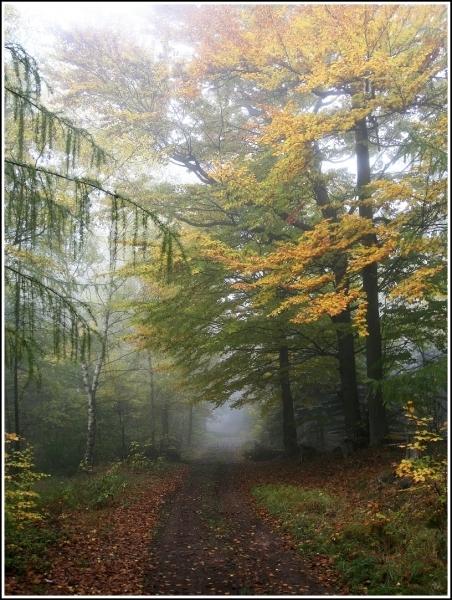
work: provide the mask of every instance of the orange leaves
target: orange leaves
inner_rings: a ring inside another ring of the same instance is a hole
[[[334,275],[331,273],[327,273],[322,275],[317,276],[313,276],[302,278],[297,279],[289,288],[293,291],[300,291],[306,293],[319,289],[328,284],[334,281]]]
[[[349,262],[349,273],[359,273],[366,267],[372,264],[380,262],[387,258],[396,247],[396,240],[389,240],[387,243],[380,246],[366,246],[360,245],[356,246],[351,253],[351,258]]]
[[[255,306],[265,309],[269,302],[272,307],[267,314],[273,318],[289,310],[289,319],[295,323],[311,323],[326,316],[333,317],[351,307],[356,309],[353,322],[360,336],[367,336],[366,321],[367,305],[361,290],[360,273],[365,267],[385,259],[396,250],[399,238],[397,232],[389,225],[374,226],[371,220],[354,215],[344,215],[337,223],[324,219],[299,238],[297,242],[281,244],[277,249],[263,256],[254,255],[232,250],[224,244],[206,237],[203,242],[203,255],[224,265],[235,279],[231,285],[232,289],[248,292]],[[364,239],[371,234],[377,236],[378,244],[371,246],[364,245]],[[336,281],[335,269],[337,260],[344,262],[341,278]],[[349,281],[349,286],[344,286],[344,281]],[[279,303],[274,308],[275,300]]]
[[[241,56],[245,56],[249,48],[246,40],[241,31],[240,23],[241,10],[225,5],[211,6],[207,10],[197,7],[190,12],[190,31],[192,39],[199,46],[198,59],[192,63],[192,73],[196,76],[205,76],[214,64],[217,69],[230,66],[235,63],[240,62]]]
[[[445,268],[441,265],[437,266],[429,267],[421,267],[409,276],[404,279],[394,287],[391,289],[389,296],[395,298],[403,298],[410,302],[414,302],[432,294],[441,293],[435,284],[434,277]]]
[[[203,235],[198,238],[200,242],[199,251],[202,256],[216,262],[223,264],[229,269],[238,270],[242,272],[247,272],[248,269],[254,270],[256,264],[254,260],[249,261],[247,257],[240,256],[240,253],[235,251],[227,246],[227,245],[211,238],[207,235]]]
[[[411,208],[418,206],[427,206],[438,202],[445,198],[447,191],[447,180],[443,179],[430,181],[426,177],[426,173],[418,172],[415,169],[411,174],[407,175],[400,181],[376,180],[369,185],[369,189],[372,193],[371,199],[372,205],[375,209],[380,208],[388,209],[396,205],[403,207],[404,206]],[[400,221],[402,215],[397,215]],[[418,133],[422,136],[422,130]]]
[[[298,243],[281,245],[276,251],[266,256],[262,261],[263,268],[272,269],[276,267],[280,267],[284,270],[288,270],[292,276],[297,274],[314,259],[318,258],[328,252],[332,244],[332,228],[329,221],[323,220],[312,229],[299,238]]]
[[[357,297],[357,293],[354,289],[347,293],[345,290],[336,290],[338,291],[326,292],[313,298],[307,306],[290,320],[296,323],[307,323],[316,321],[325,316],[334,317],[347,309],[350,304]]]
[[[242,122],[244,131],[253,126],[251,156],[258,157],[251,170],[248,159],[215,165],[210,173],[219,184],[211,192],[225,210],[269,206],[283,214],[301,213],[301,227],[313,227],[295,240],[289,227],[280,238],[292,240],[268,249],[265,241],[257,252],[252,241],[234,250],[219,242],[203,240],[201,255],[224,266],[231,274],[231,289],[247,292],[252,303],[276,317],[286,310],[290,319],[298,323],[336,316],[347,307],[353,309],[353,324],[360,335],[365,336],[367,307],[361,288],[361,272],[371,265],[394,262],[395,280],[411,270],[410,260],[424,265],[392,289],[391,296],[415,300],[437,291],[433,283],[439,270],[434,255],[444,251],[439,236],[420,233],[417,239],[408,239],[420,211],[423,224],[425,213],[443,205],[448,183],[433,169],[436,148],[445,149],[447,118],[402,119],[391,134],[383,125],[387,117],[399,120],[398,112],[416,108],[423,97],[429,97],[430,87],[443,85],[432,78],[445,70],[445,13],[443,7],[391,5],[345,5],[299,4],[295,5],[225,6],[192,9],[196,51],[192,64],[200,85],[216,87],[233,81],[257,111],[258,117]],[[334,192],[336,175],[323,176],[330,203],[317,201],[316,178],[321,177],[322,159],[343,158],[348,149],[354,148],[352,132],[357,122],[366,119],[372,144],[385,148],[374,165],[386,178],[373,182],[358,194],[348,179],[338,195]],[[378,161],[385,162],[396,145],[405,146],[414,165],[396,177],[378,166]],[[350,211],[369,206],[377,219],[363,219]],[[261,229],[271,231],[271,220],[255,224]],[[401,272],[393,259],[400,259]]]
[[[197,57],[193,62],[193,69],[200,75],[224,74],[228,70],[268,91],[276,90],[289,81],[294,82],[297,92],[304,93],[321,90],[330,90],[333,95],[348,94],[352,96],[362,96],[360,103],[364,109],[390,110],[403,108],[413,101],[433,75],[445,68],[446,21],[443,7],[423,7],[372,5],[325,6],[318,5],[232,7],[228,6],[211,7],[194,11],[194,38],[199,50]],[[346,131],[353,123],[348,106],[342,102],[337,107],[338,122],[328,130]],[[371,83],[374,95],[364,94],[364,82]],[[306,111],[305,115],[314,120],[314,114]],[[304,139],[311,135],[306,132]]]
[[[208,173],[222,186],[213,193],[219,196],[225,209],[238,207],[255,202],[259,193],[258,184],[255,177],[245,165],[237,165],[231,163],[217,163]]]
[[[365,337],[368,335],[367,324],[367,311],[368,303],[364,298],[364,294],[361,294],[359,298],[358,304],[353,316],[353,324],[358,333],[359,337]]]
[[[56,546],[51,548],[49,558],[49,572],[39,576],[41,582],[45,587],[45,594],[67,594],[108,595],[139,594],[143,592],[143,577],[148,565],[148,548],[159,512],[166,499],[182,482],[188,469],[182,467],[157,476],[148,476],[139,483],[131,487],[123,506],[94,511],[73,511],[60,523],[62,540]],[[38,575],[31,570],[19,585],[14,580],[7,583],[10,593],[31,593],[31,586]]]
[[[267,116],[272,119],[269,124],[264,127],[259,141],[263,144],[270,146],[274,155],[279,158],[269,174],[269,180],[274,184],[289,182],[311,169],[313,165],[313,158],[312,143],[322,139],[343,134],[351,130],[358,121],[370,114],[372,107],[368,105],[362,108],[353,108],[347,107],[330,112],[313,113],[309,112],[300,113],[294,103],[290,102],[281,110],[271,109],[267,110]]]

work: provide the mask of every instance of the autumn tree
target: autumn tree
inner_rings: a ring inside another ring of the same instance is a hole
[[[349,215],[353,215],[354,229],[360,232],[355,242],[361,256],[362,304],[365,308],[367,375],[373,384],[369,389],[369,419],[371,444],[381,444],[386,428],[382,394],[383,362],[379,300],[378,265],[395,250],[397,231],[381,231],[383,237],[378,238],[378,212],[382,205],[376,204],[369,183],[396,179],[401,175],[390,168],[413,141],[413,134],[423,115],[437,121],[443,111],[444,85],[441,80],[445,65],[444,29],[445,23],[443,8],[388,6],[301,6],[219,7],[208,15],[202,8],[192,10],[192,22],[199,51],[191,72],[201,81],[206,79],[219,85],[226,80],[244,80],[272,94],[279,89],[285,90],[285,104],[281,107],[263,103],[257,105],[257,113],[264,114],[260,142],[272,146],[276,158],[268,177],[273,183],[292,180],[307,171],[316,182],[313,192],[319,205],[323,205],[323,216],[336,229],[334,210],[319,177],[319,160],[336,160],[349,151],[356,157],[356,191],[341,200],[345,228],[350,224]],[[330,314],[340,315],[358,296],[347,293],[348,280],[342,279],[337,291],[331,295]],[[397,212],[397,198],[388,197],[392,210]],[[377,158],[372,173],[370,159],[371,153]],[[358,264],[355,259],[352,274]]]
[[[156,207],[166,206],[174,219],[205,229],[234,249],[262,247],[255,257],[255,273],[265,274],[259,287],[275,288],[284,309],[298,307],[298,315],[291,317],[299,323],[327,317],[333,321],[337,337],[339,370],[348,437],[355,439],[360,428],[355,358],[357,331],[366,345],[371,444],[381,443],[386,429],[382,392],[383,361],[381,331],[381,293],[385,268],[396,254],[404,220],[404,203],[416,206],[415,195],[393,196],[406,173],[400,162],[416,149],[422,119],[440,127],[444,93],[444,14],[440,6],[431,13],[426,7],[384,6],[281,6],[235,7],[223,6],[207,11],[200,7],[181,7],[172,20],[177,36],[191,45],[192,52],[178,58],[169,38],[160,57],[112,36],[76,33],[65,38],[67,60],[73,65],[76,83],[68,84],[68,100],[86,108],[89,102],[105,115],[106,130],[146,139],[158,156],[186,167],[208,186],[165,186],[152,194]],[[343,158],[350,154],[356,163],[356,176],[328,165]],[[151,73],[161,93],[157,105],[145,75]],[[444,177],[435,174],[438,203],[444,196]],[[126,78],[120,66],[124,59],[130,65]],[[276,244],[286,241],[287,246],[271,254]],[[109,78],[105,77],[103,62],[109,63]],[[242,272],[251,261],[244,258]],[[112,102],[117,90],[121,101]],[[398,270],[401,280],[408,271]]]
[[[235,272],[211,260],[217,250],[216,243],[203,234],[192,232],[183,238],[186,251],[186,262],[173,270],[171,281],[164,287],[152,268],[146,267],[139,271],[147,289],[146,299],[135,306],[139,338],[143,344],[172,356],[176,364],[183,372],[186,383],[193,385],[200,400],[219,406],[230,401],[237,407],[247,403],[263,404],[265,399],[276,398],[282,409],[282,441],[288,455],[297,452],[297,439],[294,409],[294,399],[299,390],[293,388],[309,362],[323,357],[327,361],[334,361],[336,352],[329,327],[307,326],[301,327],[289,323],[285,315],[269,320],[262,306],[257,305],[249,293],[246,278],[238,277]]]

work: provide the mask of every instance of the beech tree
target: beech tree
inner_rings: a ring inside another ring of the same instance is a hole
[[[438,125],[443,106],[438,100],[445,92],[441,76],[445,68],[444,23],[443,6],[432,12],[426,7],[376,6],[300,6],[217,7],[206,26],[207,13],[201,9],[192,10],[192,22],[199,51],[191,72],[201,82],[207,80],[217,85],[228,79],[250,81],[258,90],[286,89],[286,103],[281,108],[258,103],[257,109],[267,117],[260,129],[258,120],[252,124],[260,130],[260,144],[272,145],[275,161],[268,175],[269,184],[293,180],[303,171],[318,179],[318,160],[338,158],[349,150],[356,156],[356,193],[350,195],[341,219],[359,233],[356,238],[360,261],[355,260],[352,273],[358,264],[362,279],[361,305],[365,313],[367,376],[374,383],[369,389],[369,420],[371,444],[381,444],[386,431],[384,404],[381,392],[383,364],[379,300],[378,264],[395,250],[397,230],[390,231],[375,223],[375,216],[383,203],[377,205],[369,187],[372,179],[383,188],[388,180],[397,179],[397,174],[388,175],[387,170],[411,143],[413,131],[419,127],[421,115],[432,119]],[[348,282],[341,280],[336,293],[318,296],[324,311],[337,318],[357,299],[358,287],[353,294],[347,290]],[[317,201],[324,205],[324,218],[332,219],[327,227],[337,228],[332,214],[325,214],[328,199],[317,183]],[[370,162],[370,147],[379,150],[376,173],[372,176]],[[443,198],[445,182],[443,178],[439,195]],[[386,197],[387,201],[393,200],[392,210],[396,211],[395,198]],[[277,256],[284,261],[281,249]]]
[[[287,454],[294,454],[298,450],[294,409],[294,384],[302,379],[310,362],[322,357],[325,361],[324,368],[336,358],[336,348],[328,326],[299,326],[289,323],[286,315],[269,320],[264,312],[269,306],[269,300],[258,306],[248,292],[245,278],[237,278],[236,273],[212,261],[215,244],[204,234],[193,232],[182,237],[186,253],[186,263],[176,264],[171,279],[165,287],[159,280],[157,269],[146,267],[139,271],[148,291],[144,300],[136,305],[137,332],[142,344],[173,357],[187,384],[193,385],[199,399],[219,406],[231,400],[235,407],[248,403],[261,404],[275,397],[282,408],[282,441]],[[235,280],[234,289],[229,286],[231,280]]]

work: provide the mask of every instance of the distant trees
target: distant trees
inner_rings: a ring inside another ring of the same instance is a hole
[[[104,186],[96,178],[107,161],[114,162],[113,156],[107,155],[89,132],[76,126],[72,121],[42,104],[43,83],[36,61],[18,44],[8,42],[5,72],[6,153],[5,162],[5,250],[6,312],[6,363],[9,368],[7,389],[9,406],[8,427],[19,446],[22,430],[20,405],[30,380],[39,378],[37,367],[43,364],[42,358],[52,352],[57,358],[70,358],[81,362],[89,400],[89,420],[86,462],[93,463],[95,420],[95,396],[107,351],[106,334],[110,324],[107,316],[104,328],[96,326],[95,312],[84,291],[90,284],[77,278],[78,265],[84,258],[87,240],[100,233],[105,237],[105,223],[108,231],[108,243],[103,242],[103,269],[114,269],[118,258],[118,247],[128,245],[131,251],[124,255],[135,261],[138,251],[145,260],[152,237],[163,246],[162,251],[169,264],[176,235],[159,218],[155,212]],[[89,367],[92,347],[100,345],[100,349],[93,373]],[[108,198],[111,202],[105,219],[104,203]],[[155,226],[152,234],[149,223]]]

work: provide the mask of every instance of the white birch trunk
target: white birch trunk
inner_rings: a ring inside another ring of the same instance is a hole
[[[94,453],[96,437],[97,412],[96,407],[96,392],[99,384],[99,380],[106,353],[107,341],[109,325],[110,310],[107,310],[104,328],[101,340],[101,349],[94,367],[94,370],[91,382],[88,365],[84,362],[82,364],[82,377],[88,404],[87,436],[86,443],[85,453],[83,461],[83,465],[87,468],[92,469],[94,462]]]

